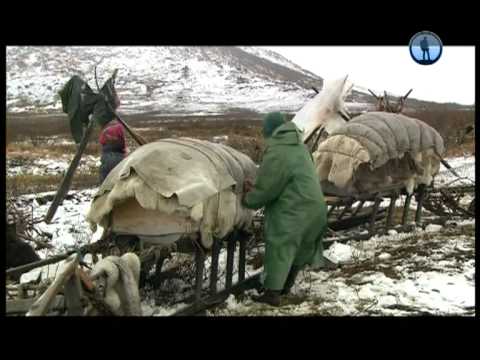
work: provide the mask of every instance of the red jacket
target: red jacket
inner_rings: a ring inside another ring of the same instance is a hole
[[[123,125],[116,120],[114,120],[109,123],[106,126],[100,133],[99,141],[102,146],[113,144],[120,146],[125,156],[128,152],[127,145]]]

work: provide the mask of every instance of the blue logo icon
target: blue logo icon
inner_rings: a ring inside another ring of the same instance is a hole
[[[411,56],[417,64],[426,65],[430,65],[435,63],[441,57],[442,53],[443,46],[441,41],[439,37],[435,34],[429,31],[423,31],[414,35],[411,39],[409,44],[409,48]]]

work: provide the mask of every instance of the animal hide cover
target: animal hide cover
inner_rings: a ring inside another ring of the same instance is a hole
[[[393,159],[401,159],[407,154],[415,161],[417,167],[422,168],[421,161],[425,161],[425,156],[419,158],[419,154],[428,152],[432,157],[434,153],[441,155],[445,152],[443,139],[436,130],[419,120],[402,115],[382,112],[369,112],[355,118],[343,126],[334,130],[325,141],[320,144],[314,155],[319,175],[321,181],[327,180],[340,188],[344,188],[351,181],[360,165],[367,164],[370,170],[379,169]]]
[[[252,212],[241,205],[244,178],[255,178],[256,166],[251,159],[230,147],[205,141],[186,138],[164,139],[139,147],[112,170],[94,197],[87,219],[92,225],[99,224],[104,227],[107,223],[107,216],[115,207],[125,203],[129,199],[134,198],[143,209],[155,211],[157,218],[172,216],[185,219],[182,224],[190,224],[183,230],[186,232],[193,231],[196,223],[200,229],[205,247],[210,245],[212,235],[223,237],[236,226],[244,226],[251,221]],[[145,234],[144,229],[137,229],[139,234]],[[151,229],[149,235],[153,235]]]

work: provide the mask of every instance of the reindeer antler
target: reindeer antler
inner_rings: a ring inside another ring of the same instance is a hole
[[[403,98],[404,102],[410,94],[413,90],[414,89],[410,89]]]
[[[372,90],[368,89],[369,92],[378,100],[379,100],[379,98]]]
[[[384,91],[384,95],[385,103],[387,111],[391,112],[391,107],[388,99],[388,95],[387,95],[386,91]]]

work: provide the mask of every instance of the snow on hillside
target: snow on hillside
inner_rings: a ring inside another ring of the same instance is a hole
[[[43,110],[61,110],[61,103],[57,93],[70,77],[76,74],[88,81],[95,90],[94,67],[98,63],[100,87],[115,68],[119,69],[117,87],[123,112],[137,112],[158,111],[170,113],[213,112],[222,112],[238,108],[263,112],[273,110],[294,111],[302,106],[310,93],[307,84],[321,83],[322,79],[269,52],[252,50],[248,51],[233,47],[75,47],[7,47],[7,110],[13,112]],[[279,67],[268,61],[262,61],[261,53],[283,66]]]
[[[284,57],[276,52],[261,48],[262,47],[253,47],[238,47],[245,51],[278,64],[292,69],[301,73],[305,75],[310,76],[316,77],[316,75],[302,68]]]

